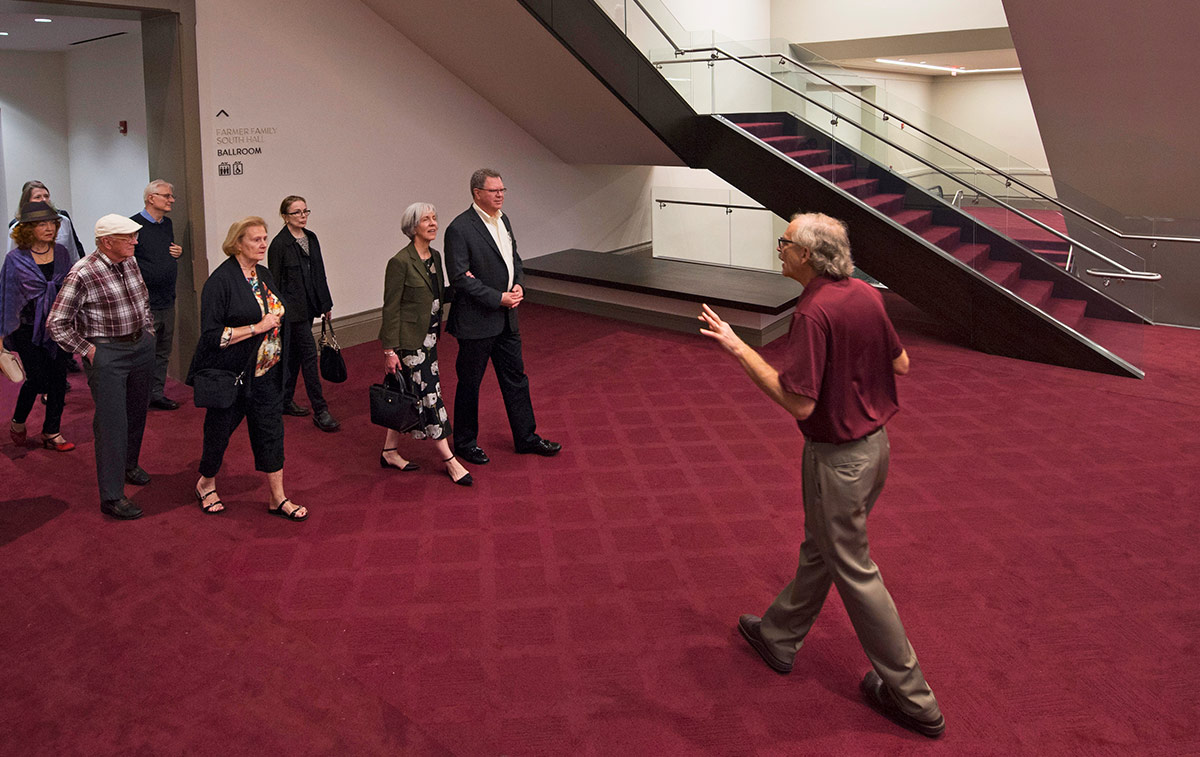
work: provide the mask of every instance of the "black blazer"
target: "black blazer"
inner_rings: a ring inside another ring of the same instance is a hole
[[[242,272],[236,258],[230,257],[215,269],[204,284],[201,296],[200,321],[201,332],[185,383],[192,386],[194,373],[200,369],[211,368],[229,370],[237,373],[249,369],[247,377],[252,375],[258,349],[266,334],[260,334],[222,349],[219,342],[224,328],[246,326],[258,323],[263,317],[257,298]],[[269,270],[260,264],[256,268],[261,285],[279,296],[279,291]],[[287,329],[279,329],[285,341],[283,345],[286,351]],[[283,370],[275,372],[282,385]]]
[[[387,264],[384,285],[384,301],[379,338],[385,348],[393,349],[416,350],[422,347],[432,314],[432,304],[434,299],[444,302],[442,272],[439,253],[431,248],[431,252],[436,262],[432,280],[413,242],[390,258]]]
[[[501,333],[507,320],[511,331],[518,334],[517,310],[501,306],[501,297],[507,286],[508,271],[496,243],[473,205],[453,220],[445,232],[445,258],[449,281],[454,290],[453,302],[446,330],[460,339],[477,339],[495,336]],[[514,274],[512,284],[524,286],[523,270],[508,216],[503,214],[502,221],[512,241]],[[465,276],[468,270],[474,277]]]
[[[285,224],[268,247],[267,263],[279,287],[277,294],[286,306],[285,319],[290,322],[308,321],[332,309],[333,304],[329,289],[319,241],[314,233],[308,229],[304,230],[309,242],[309,276],[306,277],[301,261],[304,252]]]

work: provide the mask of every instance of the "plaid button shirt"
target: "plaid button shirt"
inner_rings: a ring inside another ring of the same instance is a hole
[[[120,337],[132,335],[140,330],[153,332],[153,322],[149,306],[149,294],[135,259],[131,257],[115,264],[98,249],[75,265],[67,275],[47,320],[47,326],[55,341],[69,352],[85,355],[93,345],[89,340],[95,337]]]

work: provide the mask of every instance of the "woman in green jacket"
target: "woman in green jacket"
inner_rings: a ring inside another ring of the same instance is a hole
[[[469,487],[473,482],[471,475],[450,451],[449,440],[452,430],[441,394],[436,347],[441,328],[441,314],[444,297],[441,257],[431,246],[438,232],[436,209],[430,203],[414,203],[405,210],[401,219],[401,230],[413,241],[389,260],[386,268],[380,337],[384,350],[386,373],[402,372],[416,389],[420,398],[421,422],[411,433],[415,439],[433,439],[452,482]],[[397,451],[401,432],[388,429],[380,459],[381,467],[409,471],[419,470],[418,465],[403,458]]]

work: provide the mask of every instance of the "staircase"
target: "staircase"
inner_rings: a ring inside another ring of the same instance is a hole
[[[745,113],[700,117],[592,0],[518,0],[531,13],[689,166],[708,169],[784,219],[798,210],[819,210],[847,222],[856,265],[917,307],[958,330],[966,344],[989,353],[1138,378],[1144,375],[1138,368],[1102,344],[1107,324],[1144,324],[1145,319],[1025,247],[830,137],[790,113]]]

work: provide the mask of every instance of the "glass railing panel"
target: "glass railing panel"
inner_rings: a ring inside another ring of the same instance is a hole
[[[735,267],[776,272],[782,270],[776,249],[776,241],[786,230],[788,222],[762,207],[750,197],[739,191],[734,190],[729,193],[732,206],[728,215],[730,239],[731,263]]]
[[[729,192],[709,189],[669,187],[655,187],[653,191],[652,234],[653,257],[725,265],[731,265],[729,221],[724,208],[729,202]]]

